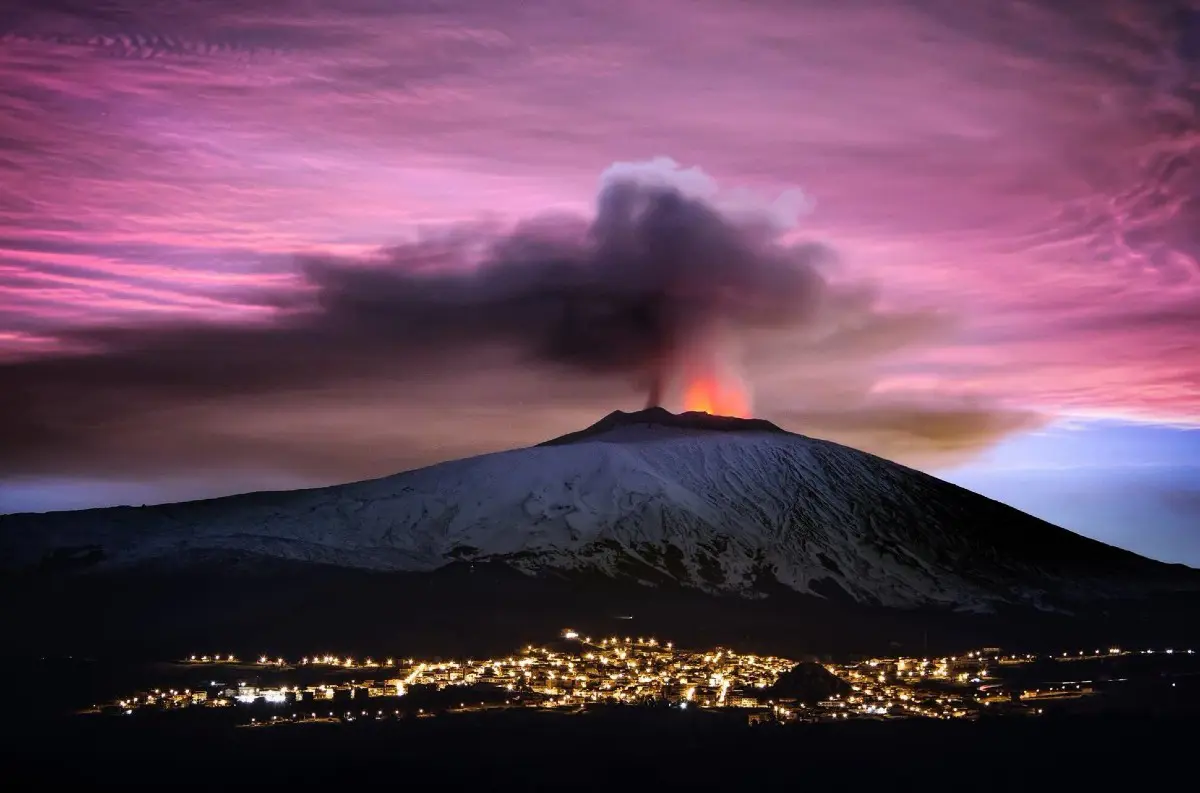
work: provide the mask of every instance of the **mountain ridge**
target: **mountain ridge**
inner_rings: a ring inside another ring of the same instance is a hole
[[[561,445],[583,441],[603,435],[619,428],[635,426],[666,427],[677,429],[723,432],[764,432],[788,435],[795,435],[764,419],[721,416],[698,411],[692,411],[674,414],[659,405],[634,412],[614,411],[587,428],[548,440],[536,445],[540,447]]]
[[[856,450],[782,430],[771,422],[651,409],[632,413],[614,412],[589,427],[531,447],[467,458],[367,481],[306,490],[267,492],[159,506],[0,516],[0,569],[10,573],[54,570],[114,574],[145,568],[183,569],[205,555],[224,554],[253,566],[255,560],[278,559],[392,573],[427,573],[456,562],[500,562],[527,574],[592,574],[632,580],[648,589],[671,584],[751,599],[768,597],[778,586],[808,596],[895,608],[936,607],[983,613],[1008,604],[1050,611],[1069,611],[1080,603],[1190,585],[1192,570],[1159,563],[1061,529],[936,478]]]

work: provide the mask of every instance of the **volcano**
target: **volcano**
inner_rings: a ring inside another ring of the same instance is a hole
[[[312,633],[314,619],[344,627],[358,618],[376,632],[402,634],[418,613],[429,624],[448,626],[513,621],[585,602],[592,613],[644,613],[669,600],[685,623],[721,618],[743,626],[751,613],[795,625],[797,609],[828,614],[1057,615],[1111,614],[1131,604],[1198,590],[1200,572],[1160,563],[1069,532],[939,479],[848,447],[788,432],[767,421],[650,409],[632,413],[614,412],[589,428],[528,448],[458,460],[370,481],[300,491],[259,493],[186,503],[0,517],[0,565],[11,597],[34,598],[42,606],[9,628],[9,635],[47,635],[44,607],[66,632],[168,634],[182,623],[220,635],[220,626]],[[164,610],[146,617],[149,602]]]

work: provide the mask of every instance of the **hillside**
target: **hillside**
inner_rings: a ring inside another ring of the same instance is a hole
[[[783,431],[769,422],[652,410],[612,414],[588,429],[534,447],[458,460],[371,481],[293,492],[262,493],[170,505],[0,516],[0,566],[9,573],[68,570],[108,575],[150,570],[184,570],[215,558],[245,569],[272,560],[390,573],[429,573],[453,563],[499,563],[528,574],[584,574],[625,580],[651,587],[668,585],[755,599],[782,588],[812,597],[894,608],[933,607],[985,612],[1004,604],[1069,611],[1071,604],[1193,586],[1192,570],[1152,561],[1085,538],[933,477],[853,449]]]

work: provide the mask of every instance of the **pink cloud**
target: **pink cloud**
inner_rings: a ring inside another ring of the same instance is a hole
[[[41,354],[57,328],[174,315],[240,320],[274,310],[255,296],[289,282],[291,256],[313,250],[351,256],[450,225],[486,221],[504,225],[545,211],[587,211],[600,174],[613,163],[666,155],[703,169],[724,188],[741,186],[768,194],[797,186],[816,203],[801,228],[838,248],[842,277],[877,282],[881,306],[954,314],[953,331],[911,332],[911,343],[877,356],[856,393],[927,400],[970,398],[1052,413],[1090,411],[1200,421],[1200,356],[1193,345],[1200,294],[1200,207],[1196,201],[1200,133],[1187,88],[1196,73],[1150,4],[1105,0],[1076,15],[1062,3],[816,2],[730,4],[711,0],[538,4],[448,3],[438,12],[406,13],[387,3],[278,3],[268,12],[233,3],[196,13],[189,4],[165,4],[158,13],[130,3],[125,23],[46,14],[16,20],[0,49],[0,173],[0,354]],[[782,350],[756,373],[761,398],[772,410],[815,409],[832,394],[804,392],[817,353]]]

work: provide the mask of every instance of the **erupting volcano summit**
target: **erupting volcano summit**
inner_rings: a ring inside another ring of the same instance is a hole
[[[172,505],[0,517],[0,564],[10,571],[50,571],[62,565],[95,577],[185,569],[218,559],[235,561],[241,570],[276,561],[396,574],[425,573],[463,562],[500,564],[530,576],[600,576],[651,588],[669,586],[757,599],[783,588],[799,595],[903,609],[926,607],[984,612],[1006,605],[1064,611],[1083,603],[1194,584],[1193,571],[1152,561],[1063,530],[933,477],[847,447],[786,432],[768,421],[689,413],[676,415],[660,408],[610,415],[588,428],[533,447],[459,460],[365,482],[295,492],[263,493]]]

